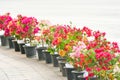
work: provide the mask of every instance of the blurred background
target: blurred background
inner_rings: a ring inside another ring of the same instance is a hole
[[[94,30],[99,30],[107,33],[106,37],[111,41],[115,41],[120,43],[120,0],[0,0],[0,14],[5,14],[3,13],[10,12],[11,14],[11,16],[16,17],[18,13],[26,16],[31,16],[35,17],[39,20],[40,20],[44,19],[49,20],[54,24],[69,24],[70,21],[72,21],[73,25],[75,25],[77,27],[81,27],[86,26]]]

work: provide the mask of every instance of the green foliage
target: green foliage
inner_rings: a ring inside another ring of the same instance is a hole
[[[50,54],[54,54],[55,50],[56,52],[55,48],[49,47],[48,46],[48,50],[47,48],[48,52],[50,52]]]
[[[120,80],[120,72],[116,72],[114,78],[115,76],[116,80]]]

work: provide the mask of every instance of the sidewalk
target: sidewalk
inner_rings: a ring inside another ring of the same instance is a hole
[[[53,65],[51,64],[46,64],[45,61],[40,61],[36,58],[32,59],[30,58],[26,58],[26,56],[25,55],[20,53],[21,52],[15,52],[14,49],[10,49],[5,46],[6,47],[0,46],[0,80],[67,80],[67,78],[62,76],[62,73],[60,72],[58,67],[53,67]]]

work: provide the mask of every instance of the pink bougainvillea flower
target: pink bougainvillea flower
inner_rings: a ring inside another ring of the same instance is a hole
[[[38,23],[40,23],[40,25],[45,26],[52,26],[52,23],[48,20],[42,20]]]
[[[29,28],[29,26],[25,26],[23,29],[24,32],[28,32]]]
[[[8,27],[7,26],[12,19],[12,16],[11,18],[10,13],[6,13],[5,15],[0,15],[0,30],[4,30]]]
[[[6,28],[5,31],[4,35],[6,36],[10,36],[10,32],[8,28]]]
[[[36,27],[33,32],[35,34],[39,32],[40,28],[38,27]]]

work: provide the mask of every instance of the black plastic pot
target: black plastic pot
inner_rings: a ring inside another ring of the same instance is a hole
[[[21,54],[25,54],[25,51],[23,45],[24,47],[25,43],[19,43],[19,45],[18,43]]]
[[[0,35],[1,41],[1,46],[7,46],[7,42],[8,44],[7,39],[4,35]]]
[[[73,76],[71,71],[75,70],[75,68],[70,68],[64,67],[66,72],[67,80],[73,80]]]
[[[84,78],[84,77],[79,75],[78,78],[78,80],[86,80],[86,78]],[[89,80],[98,80],[98,78],[96,77],[93,77],[89,78]]]
[[[52,62],[54,67],[58,67],[59,66],[58,63],[57,56],[58,58],[59,54],[53,54],[51,55],[52,59]]]
[[[14,47],[14,48],[16,52],[20,51],[19,44],[18,46],[17,40],[12,40]]]
[[[61,62],[65,63],[66,61],[66,59],[60,56],[58,57],[57,58],[58,64],[60,69],[60,73],[62,71],[60,66],[60,62]]]
[[[40,48],[36,48],[38,55],[39,60],[45,60],[45,59],[44,55],[42,51],[48,49],[45,47],[38,47]]]
[[[78,76],[83,76],[84,72],[82,71],[73,70],[72,72],[73,78],[73,80],[79,80]]]
[[[52,63],[52,61],[51,57],[50,52],[46,51],[42,51],[45,57],[45,60],[47,64],[50,63]]]
[[[66,72],[64,66],[65,68],[65,63],[67,63],[63,61],[59,61],[59,66],[61,70],[62,74],[62,76],[66,76]]]
[[[13,39],[15,38],[11,37],[6,38],[8,39],[9,48],[14,48],[14,46],[12,40],[15,40]]]
[[[57,56],[58,63],[60,61],[64,61],[65,63],[66,59],[63,57],[59,56],[58,58]]]
[[[36,46],[27,46],[25,45],[23,46],[25,51],[26,57],[31,58],[35,57],[36,53],[36,48],[35,50]]]

